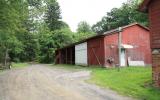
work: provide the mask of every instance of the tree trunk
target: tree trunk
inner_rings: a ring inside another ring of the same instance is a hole
[[[8,53],[8,49],[6,49],[5,54],[4,65],[6,68],[7,63]]]

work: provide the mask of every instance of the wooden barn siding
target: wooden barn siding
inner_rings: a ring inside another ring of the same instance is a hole
[[[104,38],[102,37],[97,37],[99,38],[92,39],[87,41],[87,47],[88,51],[87,49],[88,57],[88,65],[99,65],[99,63],[100,62],[101,65],[99,66],[104,66],[105,62],[104,51]],[[96,57],[97,55],[97,59]],[[99,60],[99,62],[97,61]]]
[[[151,48],[160,48],[160,0],[154,0],[154,1],[150,3],[149,8],[149,16],[150,22],[151,36]]]
[[[160,49],[159,51],[160,47],[160,0],[153,0],[149,5],[149,16],[150,24],[151,40],[151,44],[152,52],[156,50],[156,51],[158,50],[159,52],[155,54],[152,54],[152,62],[153,66],[152,64],[153,81],[155,82],[155,86],[156,86],[160,87]]]
[[[122,43],[125,44],[129,44],[135,46],[135,48],[133,49],[127,49],[126,52],[126,58],[131,57],[132,60],[142,60],[146,63],[144,64],[151,64],[151,51],[149,43],[150,44],[149,32],[144,29],[139,27],[139,26],[136,25],[125,29],[123,29],[122,36]],[[112,57],[114,58],[114,64],[118,64],[119,63],[118,56],[118,33],[116,33],[111,35],[105,36],[105,59],[109,59],[107,58]],[[111,66],[110,65],[107,61],[106,64],[107,65]],[[111,45],[115,47],[111,48]]]
[[[106,36],[105,37],[105,54],[106,64],[104,65],[109,66],[113,66],[111,64],[107,62],[107,58],[108,59],[112,57],[114,60],[114,64],[118,64],[119,63],[118,58],[118,34],[114,34]]]
[[[142,60],[146,63],[144,64],[151,64],[151,55],[150,40],[150,35],[149,31],[146,30],[136,25],[131,27],[130,27],[123,30],[122,39],[122,43],[127,44],[133,45],[134,47],[133,49],[129,49],[127,50],[127,54],[128,58],[129,56],[133,59],[131,60]]]

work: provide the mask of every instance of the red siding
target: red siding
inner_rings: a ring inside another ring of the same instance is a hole
[[[105,37],[105,54],[106,64],[104,65],[111,66],[111,64],[107,62],[108,59],[113,58],[114,60],[114,64],[118,64],[119,63],[118,60],[118,34],[114,34],[106,36]]]
[[[160,62],[159,64],[160,60],[160,49],[159,51],[160,47],[160,0],[152,0],[149,5],[149,16],[150,22],[151,38],[151,44],[152,52],[157,51],[157,53],[153,53],[152,55],[152,59],[153,67],[152,65],[153,81],[155,82],[155,86],[159,86],[160,88]]]
[[[160,0],[154,0],[154,1],[150,3],[149,8],[149,16],[150,22],[151,36],[151,48],[160,48]]]
[[[132,49],[128,49],[127,51],[127,55],[129,58],[130,56],[132,60],[142,60],[146,63],[144,64],[151,64],[151,56],[150,41],[150,35],[149,31],[145,30],[142,28],[136,25],[137,26],[134,26],[124,29],[122,36],[122,43],[124,44],[128,44],[134,46],[134,48]]]
[[[88,61],[88,65],[93,65],[110,66],[114,66],[115,64],[119,64],[118,55],[118,33],[114,33],[109,35],[104,35],[96,36],[93,38],[88,39],[86,40],[87,44],[87,51]],[[128,57],[131,57],[131,60],[142,60],[146,63],[144,64],[151,64],[151,53],[150,46],[149,31],[146,29],[136,24],[134,24],[123,29],[122,36],[122,43],[124,44],[133,45],[134,47],[134,49],[126,49],[126,63]],[[74,61],[74,53],[70,53],[74,50],[70,50],[75,48],[69,47],[67,48],[60,49],[59,54],[57,51],[57,63],[73,63]],[[113,58],[114,60],[115,61],[111,65],[108,60],[108,59]],[[81,41],[80,43],[82,43]]]
[[[132,49],[126,49],[126,61],[127,63],[127,58],[130,57],[131,57],[131,60],[142,60],[146,63],[144,64],[151,64],[151,51],[150,47],[149,43],[150,45],[149,31],[146,30],[142,28],[137,25],[136,25],[123,29],[122,36],[122,44],[128,44],[134,46],[134,48]],[[111,35],[105,36],[105,58],[107,59],[111,57],[114,58],[114,64],[118,64],[119,63],[118,56],[118,33],[116,33]],[[106,65],[110,65],[110,64],[106,62]]]
[[[98,37],[100,38],[92,39],[87,41],[87,46],[88,52],[87,50],[88,54],[88,64],[91,65],[99,65],[104,66],[104,61],[105,63],[104,58],[104,38],[102,37]]]

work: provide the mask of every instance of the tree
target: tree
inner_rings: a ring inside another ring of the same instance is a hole
[[[8,55],[10,51],[14,51],[17,52],[21,51],[21,46],[20,48],[21,44],[20,41],[18,41],[15,35],[16,32],[22,30],[23,30],[23,28],[22,24],[26,17],[27,5],[26,1],[14,0],[1,0],[0,3],[0,14],[1,12],[0,17],[0,49],[2,50],[1,53],[2,54],[1,59],[1,60],[4,60],[0,62],[4,63],[4,65],[6,65],[7,55]]]
[[[12,61],[17,62],[22,61],[20,62],[24,61],[22,62],[27,61],[34,61],[38,59],[39,49],[39,44],[37,34],[28,32],[28,31],[25,32],[17,33],[16,36],[19,41],[20,41],[21,45],[20,48],[21,46],[21,51],[17,52],[14,51],[16,50],[11,50],[10,55],[10,56],[12,59]]]
[[[109,12],[108,12],[106,16],[103,17],[101,21],[97,22],[97,24],[93,25],[92,28],[93,31],[98,33],[102,33],[109,30],[122,26],[127,25],[134,22],[137,22],[143,25],[148,26],[148,18],[146,14],[142,13],[137,11],[138,6],[140,1],[138,0],[132,0],[128,1],[129,2],[123,4],[120,8],[114,8]]]
[[[78,41],[84,39],[85,39],[94,35],[95,34],[91,29],[90,25],[85,21],[81,21],[78,25],[77,32],[75,35],[76,40]]]
[[[80,33],[91,33],[92,31],[90,25],[85,21],[81,21],[78,25],[77,32]]]
[[[73,43],[73,35],[69,28],[64,28],[60,30],[50,31],[48,31],[50,30],[46,28],[46,30],[43,30],[41,34],[39,39],[40,47],[40,54],[39,58],[40,62],[45,63],[52,63],[54,61],[55,51],[58,48],[60,48],[67,45],[71,43]],[[48,34],[43,34],[46,33]]]
[[[47,24],[49,29],[52,31],[59,29],[63,28],[62,27],[62,23],[63,25],[62,21],[59,20],[61,20],[61,16],[60,7],[57,1],[55,0],[49,0],[51,1],[47,2],[47,10],[45,16],[45,21]]]
[[[6,62],[8,57],[8,54],[12,61],[18,62],[33,61],[37,60],[44,63],[50,63],[54,61],[55,50],[76,41],[77,40],[73,39],[77,37],[75,35],[70,29],[66,22],[61,21],[61,16],[60,7],[57,1],[55,0],[0,0],[0,62],[4,63],[6,66]],[[81,37],[86,36],[86,34],[91,34],[89,33],[85,33],[85,35],[81,33],[79,33],[80,38]]]

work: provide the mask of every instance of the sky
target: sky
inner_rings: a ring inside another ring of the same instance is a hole
[[[126,2],[128,0],[56,0],[58,1],[61,8],[62,18],[63,22],[64,21],[70,26],[71,30],[75,32],[77,28],[78,23],[81,21],[87,21],[91,26],[97,22],[100,21],[103,16],[106,15],[106,12],[109,12],[112,8],[119,7],[123,4],[122,3]]]

